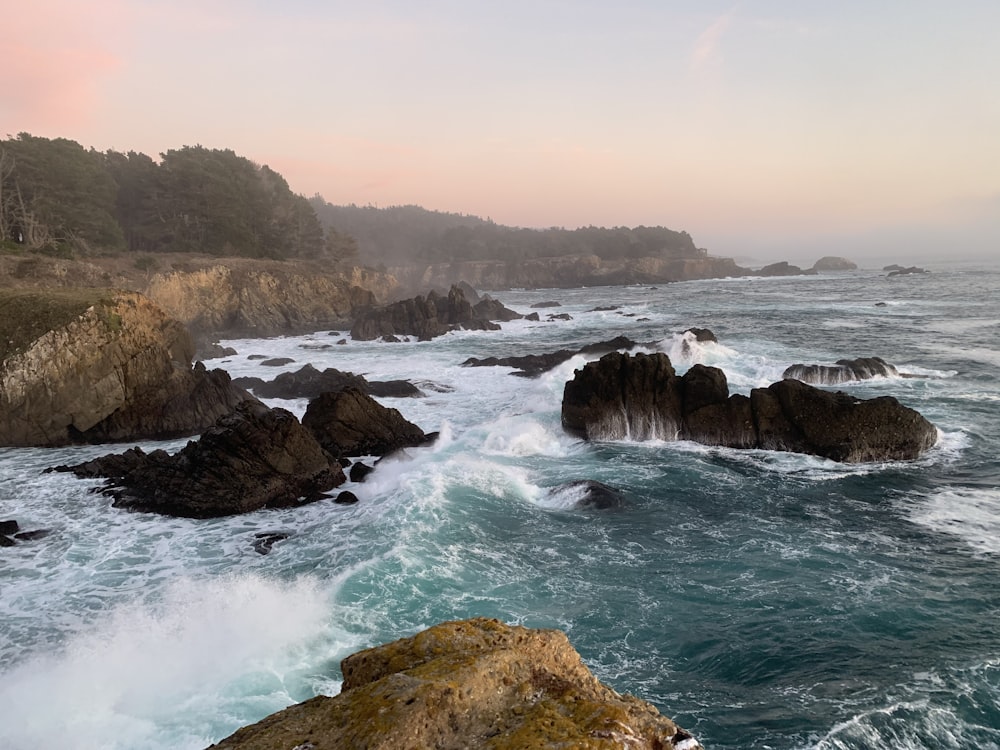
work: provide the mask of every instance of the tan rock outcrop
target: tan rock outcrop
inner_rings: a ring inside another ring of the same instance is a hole
[[[30,335],[0,363],[0,445],[56,445],[79,442],[98,442],[189,435],[204,429],[243,400],[251,398],[246,392],[232,386],[228,375],[222,371],[206,372],[203,366],[192,366],[193,341],[184,326],[142,295],[130,292],[107,292],[80,313],[55,321],[50,329],[38,335]],[[62,292],[23,294],[23,303],[34,308],[24,313],[25,322],[46,317],[62,298]],[[6,301],[16,304],[16,293]]]
[[[497,620],[475,619],[440,624],[409,638],[356,653],[343,661],[344,686],[339,696],[314,698],[272,715],[211,747],[221,750],[271,750],[279,748],[310,750],[391,750],[435,748],[443,750],[554,748],[657,750],[694,750],[701,745],[648,703],[605,686],[592,675],[562,632],[505,625]]]

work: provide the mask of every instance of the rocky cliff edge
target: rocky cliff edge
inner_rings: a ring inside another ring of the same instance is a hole
[[[354,654],[341,663],[344,680],[341,694],[334,697],[320,696],[278,712],[212,746],[218,750],[272,750],[279,747],[306,750],[391,750],[426,748],[450,750],[553,748],[660,750],[697,750],[699,743],[649,703],[617,692],[596,680],[562,632],[506,625],[495,619],[474,619],[442,623],[414,636]]]

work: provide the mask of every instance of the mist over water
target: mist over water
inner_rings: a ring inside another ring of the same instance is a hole
[[[340,690],[339,659],[361,648],[405,636],[442,620],[483,615],[532,626],[562,628],[600,680],[652,702],[711,748],[833,749],[1000,747],[1000,392],[995,367],[1000,350],[1000,268],[970,267],[894,279],[868,271],[795,278],[714,280],[660,286],[508,292],[494,295],[522,313],[541,300],[559,300],[570,321],[505,323],[497,332],[458,332],[427,342],[334,344],[345,332],[227,342],[239,355],[207,364],[269,379],[308,363],[361,373],[371,380],[405,378],[420,382],[425,398],[381,400],[441,440],[380,464],[366,483],[344,485],[361,499],[354,507],[325,503],[204,522],[119,511],[85,481],[42,469],[129,446],[0,451],[0,518],[17,518],[23,528],[53,528],[50,537],[0,551],[0,720],[6,748],[201,748],[292,702]],[[579,356],[536,379],[513,377],[509,368],[463,368],[464,359],[570,349],[621,334],[669,354],[679,372],[698,362],[723,368],[735,393],[770,384],[791,364],[831,364],[837,359],[879,355],[902,374],[836,386],[863,398],[889,394],[926,415],[940,430],[938,446],[914,462],[848,465],[800,455],[731,450],[661,440],[584,443],[561,431],[559,413],[563,385],[586,360]],[[600,480],[623,494],[621,508],[578,508],[566,482]],[[265,557],[252,550],[255,533],[288,533]],[[720,343],[685,342],[683,330],[710,327]],[[277,370],[246,358],[257,353],[296,360]],[[269,401],[302,415],[305,401]]]

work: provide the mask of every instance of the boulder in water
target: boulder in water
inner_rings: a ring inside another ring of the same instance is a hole
[[[921,415],[888,396],[865,401],[841,392],[832,393],[789,378],[765,388],[753,389],[749,397],[739,394],[729,395],[725,374],[719,369],[695,364],[683,377],[676,376],[668,357],[661,353],[652,355],[611,353],[583,367],[564,388],[562,420],[565,429],[586,439],[682,439],[735,448],[756,448],[812,454],[843,462],[901,460],[915,458],[936,443],[937,429]]]
[[[561,500],[571,502],[574,507],[583,508],[593,508],[602,510],[621,507],[627,503],[622,493],[610,486],[595,480],[577,480],[560,485],[548,490],[549,499],[557,502]]]
[[[320,696],[287,708],[237,732],[211,747],[217,750],[272,750],[276,748],[366,748],[370,750],[395,750],[399,748],[439,748],[443,750],[479,750],[507,748],[659,748],[663,750],[699,750],[698,741],[650,704],[632,696],[620,694],[596,680],[561,631],[526,628],[480,618],[439,624],[411,637],[362,651],[342,660],[342,693],[333,697]]]
[[[854,359],[840,359],[832,366],[813,364],[797,364],[789,366],[782,374],[783,379],[794,379],[814,385],[835,385],[848,382],[871,379],[877,377],[899,377],[900,373],[895,367],[879,357],[865,357]]]
[[[55,467],[61,471],[69,471],[81,477],[103,477],[109,480],[104,492],[114,497],[116,506],[177,516],[204,518],[244,513],[267,507],[288,507],[319,499],[346,480],[342,469],[292,414],[282,409],[271,409],[258,402],[243,402],[232,413],[221,418],[196,441],[190,442],[173,456],[160,449],[147,454],[137,447],[120,454],[112,454],[77,465]]]

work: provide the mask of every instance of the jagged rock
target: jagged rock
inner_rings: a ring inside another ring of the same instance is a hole
[[[524,320],[535,322],[540,322],[540,315],[536,312],[534,312],[524,316]]]
[[[398,410],[385,407],[358,389],[350,388],[337,392],[325,393],[310,402],[301,422],[315,437],[323,448],[335,456],[383,455],[404,447],[424,445],[431,439],[417,426],[403,418]]]
[[[475,330],[495,330],[500,327],[491,321],[499,319],[513,319],[522,317],[491,299],[483,299],[474,307],[469,303],[460,287],[453,286],[446,297],[432,291],[426,297],[420,296],[365,311],[356,320],[351,330],[353,340],[367,341],[397,335],[413,335],[422,340],[427,340],[459,328]]]
[[[411,637],[356,653],[342,661],[343,684],[341,693],[333,697],[319,696],[272,715],[211,746],[219,750],[272,750],[276,748],[365,748],[369,750],[396,750],[400,748],[436,748],[440,750],[512,750],[526,748],[587,748],[593,750],[698,750],[699,743],[648,702],[618,693],[596,680],[562,632],[505,625],[497,620],[479,619],[442,623]]]
[[[19,531],[19,523],[15,520],[6,520],[4,521],[0,521],[0,535],[11,536]]]
[[[565,321],[569,321],[573,318],[567,313],[560,313],[558,314],[549,314],[546,318],[550,321],[560,320]]]
[[[321,393],[339,391],[351,387],[373,396],[382,397],[416,397],[424,395],[416,386],[406,380],[378,381],[369,381],[360,375],[331,368],[320,371],[310,364],[306,364],[297,371],[282,373],[269,382],[257,377],[245,377],[234,379],[233,383],[239,387],[252,390],[257,397],[269,399],[274,398],[288,399],[303,398],[310,399],[318,397]]]
[[[812,268],[813,271],[822,272],[856,270],[858,267],[856,263],[845,258],[837,256],[824,256],[815,262]]]
[[[115,506],[179,516],[202,518],[244,513],[267,507],[289,507],[320,499],[330,490],[346,481],[343,470],[290,412],[247,401],[241,404],[231,413],[221,418],[196,441],[190,442],[173,456],[160,449],[147,454],[137,447],[120,454],[112,454],[74,466],[54,467],[58,471],[69,471],[81,477],[103,477],[109,480],[103,491],[115,498]]]
[[[41,446],[179,437],[199,432],[252,396],[232,384],[228,374],[221,370],[207,371],[201,363],[192,365],[194,345],[186,328],[140,294],[96,290],[51,290],[44,292],[6,292],[0,302],[20,306],[28,322],[48,321],[42,329],[17,328],[14,316],[0,311],[0,329],[14,325],[14,331],[4,331],[3,342],[18,341],[17,347],[7,347],[0,369],[0,445]]]
[[[560,485],[548,490],[547,494],[550,500],[558,501],[564,499],[571,501],[575,507],[585,508],[608,509],[624,506],[626,501],[621,492],[603,483],[593,480],[579,480]]]
[[[843,462],[902,460],[915,458],[936,443],[937,429],[921,415],[890,397],[862,400],[841,392],[833,393],[790,379],[752,390],[749,398],[739,394],[729,396],[725,374],[719,369],[696,364],[683,377],[678,377],[665,354],[629,356],[614,352],[584,366],[565,386],[562,407],[563,428],[586,439],[679,439],[736,448],[756,448],[812,454]]]
[[[611,340],[585,345],[575,350],[564,349],[549,353],[522,355],[506,357],[470,358],[463,362],[462,366],[478,367],[485,366],[504,366],[518,369],[520,373],[513,373],[529,377],[535,377],[553,368],[579,354],[601,354],[622,349],[632,349],[640,345],[625,336],[619,336]]]
[[[788,367],[782,374],[783,379],[794,379],[814,385],[835,385],[848,382],[870,379],[876,377],[898,377],[900,374],[896,368],[879,357],[865,357],[850,360],[846,359],[839,360],[832,366],[813,364],[795,364]]]

